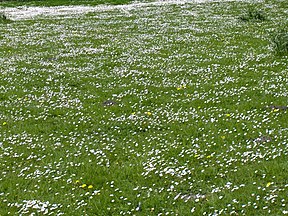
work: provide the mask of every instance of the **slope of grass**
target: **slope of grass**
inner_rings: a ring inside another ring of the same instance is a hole
[[[287,160],[288,116],[287,99],[288,85],[288,57],[275,56],[268,36],[278,28],[287,15],[279,1],[270,1],[266,3],[257,3],[257,7],[264,8],[269,20],[261,22],[240,22],[237,17],[252,3],[238,2],[172,4],[121,9],[117,8],[68,17],[56,16],[46,16],[0,24],[1,32],[0,63],[0,215],[112,215],[280,215],[287,214],[288,165]]]

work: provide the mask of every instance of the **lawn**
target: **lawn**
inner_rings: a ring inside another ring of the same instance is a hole
[[[201,1],[176,1],[136,3],[128,5],[86,7],[81,13],[72,12],[62,13],[51,7],[43,14],[33,15],[28,8],[18,7],[21,3],[5,1],[0,7],[2,14],[0,18],[0,171],[0,215],[100,215],[180,215],[288,215],[288,100],[287,9],[285,1],[273,0],[268,1]],[[28,2],[29,6],[41,4]],[[25,9],[29,16],[24,16]]]
[[[131,0],[1,0],[3,1],[0,0],[0,5],[7,7],[24,6],[60,6],[67,5],[65,6],[72,5],[98,5],[103,4],[114,5],[118,5],[130,3],[133,1]]]

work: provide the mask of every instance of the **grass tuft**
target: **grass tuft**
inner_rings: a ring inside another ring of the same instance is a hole
[[[0,20],[3,21],[7,20],[7,16],[3,13],[0,13]]]
[[[276,54],[281,55],[287,55],[288,53],[288,28],[286,27],[279,30],[279,31],[272,36],[272,41],[274,49],[276,53]]]
[[[249,7],[247,11],[246,11],[240,16],[239,17],[240,20],[245,22],[254,21],[259,22],[266,21],[267,19],[266,14],[261,10],[259,10],[255,8],[250,7],[250,9]]]
[[[4,23],[11,22],[11,21],[7,16],[5,13],[1,12],[0,13],[0,23]]]

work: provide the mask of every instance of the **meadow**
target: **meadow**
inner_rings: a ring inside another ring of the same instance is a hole
[[[60,6],[67,5],[65,6],[76,5],[89,5],[93,6],[102,4],[111,5],[121,5],[133,2],[133,0],[1,0],[0,2],[3,7],[8,7],[27,6]],[[152,1],[152,0],[148,0],[150,1]]]
[[[11,11],[22,7],[12,7],[15,2],[0,4],[0,101],[0,215],[97,215],[102,216],[113,215],[214,215],[288,215],[288,101],[287,97],[288,87],[287,23],[288,5],[282,0],[265,1],[161,1],[112,6],[92,6],[90,12],[57,14],[49,13],[26,17]]]

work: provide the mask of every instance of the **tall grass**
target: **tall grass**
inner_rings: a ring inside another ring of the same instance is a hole
[[[287,55],[288,53],[288,28],[286,27],[287,28],[283,28],[273,35],[272,40],[273,46],[275,50],[276,54],[281,55]]]
[[[261,10],[257,8],[253,7],[249,7],[240,17],[239,15],[239,19],[242,21],[248,22],[249,21],[257,21],[259,22],[267,20],[267,17],[265,13]]]

